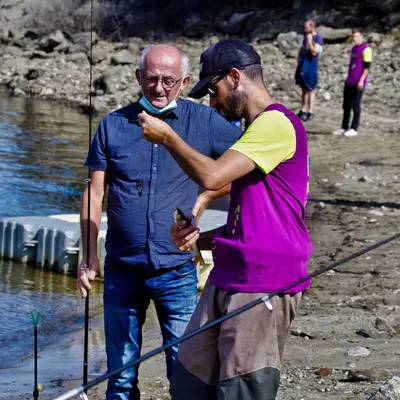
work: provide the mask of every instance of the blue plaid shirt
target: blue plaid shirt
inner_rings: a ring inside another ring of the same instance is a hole
[[[107,208],[108,226],[106,241],[106,265],[112,267],[134,266],[143,270],[174,267],[182,264],[193,258],[193,252],[180,252],[172,242],[170,236],[170,228],[174,221],[173,214],[174,209],[179,206],[185,214],[190,214],[197,197],[199,187],[181,169],[170,154],[163,146],[150,143],[143,138],[137,117],[142,108],[138,103],[133,103],[108,115],[101,121],[91,146],[90,155],[90,166],[92,170],[107,170],[108,204]],[[183,139],[193,148],[208,156],[216,157],[225,152],[241,136],[241,131],[223,118],[213,109],[187,100],[179,99],[177,108],[165,115],[163,119]],[[85,165],[89,164],[87,159]]]

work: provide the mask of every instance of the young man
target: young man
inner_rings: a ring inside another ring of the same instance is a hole
[[[108,186],[108,227],[106,241],[106,255],[104,271],[104,320],[108,371],[110,372],[139,357],[142,344],[142,330],[150,300],[154,302],[162,333],[164,343],[169,343],[183,334],[197,302],[197,275],[192,252],[181,253],[170,240],[170,228],[176,206],[188,213],[195,204],[194,213],[201,214],[210,194],[206,192],[199,196],[204,202],[196,200],[199,187],[179,167],[165,148],[144,140],[137,116],[144,110],[175,131],[196,150],[208,156],[220,155],[233,144],[242,132],[224,119],[213,109],[187,100],[179,99],[180,93],[189,84],[188,67],[188,58],[173,46],[160,44],[143,49],[136,75],[143,94],[140,100],[110,114],[101,121],[92,145],[90,155],[91,179],[90,207],[91,211],[90,266],[89,276],[86,275],[86,242],[88,222],[88,188],[84,193],[81,211],[81,220],[84,257],[78,272],[78,284],[83,298],[91,288],[88,278],[94,278],[99,267],[97,252],[97,237],[105,194]],[[139,400],[138,367],[124,370],[109,380],[106,396],[106,400]],[[171,380],[173,364],[177,353],[177,345],[166,351],[167,375]]]
[[[306,132],[299,118],[281,104],[275,103],[266,90],[259,56],[251,46],[239,40],[224,40],[205,50],[200,59],[200,80],[188,95],[197,98],[210,94],[210,104],[230,118],[244,118],[248,127],[239,140],[216,161],[197,152],[182,140],[169,126],[145,113],[138,114],[144,137],[148,140],[165,146],[185,172],[204,188],[216,190],[232,183],[227,225],[217,230],[199,235],[198,228],[179,222],[171,227],[172,240],[181,251],[188,251],[199,238],[201,248],[213,250],[214,267],[187,330],[191,331],[263,295],[277,290],[307,275],[307,266],[312,247],[305,222],[308,176],[308,156]],[[309,285],[308,281],[271,299],[271,312],[263,303],[183,343],[180,348],[173,373],[172,394],[174,400],[196,400],[227,399],[256,400],[275,399],[280,379],[280,368],[285,341],[289,327],[296,313],[303,292]]]
[[[333,133],[337,135],[343,135],[347,137],[353,137],[357,135],[360,121],[361,107],[361,101],[364,90],[367,84],[369,69],[372,62],[372,49],[365,43],[363,43],[363,35],[361,30],[355,27],[352,32],[352,38],[355,46],[351,49],[351,53],[348,76],[345,82],[343,105],[343,119],[341,128]],[[351,109],[353,109],[353,120],[350,129],[349,128]]]
[[[322,53],[323,37],[317,33],[315,20],[307,20],[304,25],[304,37],[303,44],[299,52],[298,64],[295,75],[296,83],[302,88],[302,106],[298,116],[304,121],[312,120],[315,101],[315,91],[318,81],[318,64],[321,52]]]

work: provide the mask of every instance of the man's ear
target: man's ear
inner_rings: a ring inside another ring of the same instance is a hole
[[[140,75],[141,77],[140,73],[140,69],[138,67],[135,72],[136,78],[138,82],[139,86],[141,86]]]
[[[190,82],[191,78],[188,74],[187,77],[186,75],[182,82],[182,90],[186,88]]]
[[[234,89],[237,89],[242,78],[241,73],[237,68],[232,68],[229,74],[230,77],[232,81]]]

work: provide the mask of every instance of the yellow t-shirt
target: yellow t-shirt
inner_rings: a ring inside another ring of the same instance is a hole
[[[263,173],[267,174],[275,168],[278,164],[291,158],[294,154],[296,150],[296,136],[294,127],[288,118],[280,111],[273,110],[261,113],[247,129],[242,136],[230,149],[237,151],[245,155],[252,160]]]
[[[367,47],[363,50],[362,55],[363,62],[367,63],[371,63],[372,61],[372,51],[370,47]]]

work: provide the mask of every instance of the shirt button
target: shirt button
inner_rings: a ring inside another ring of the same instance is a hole
[[[155,172],[157,169],[157,167],[154,166],[153,169]]]
[[[154,148],[155,146],[157,149],[158,145],[159,144],[154,144]]]
[[[152,191],[151,189],[150,194],[152,194],[153,196],[154,192],[153,189]]]

